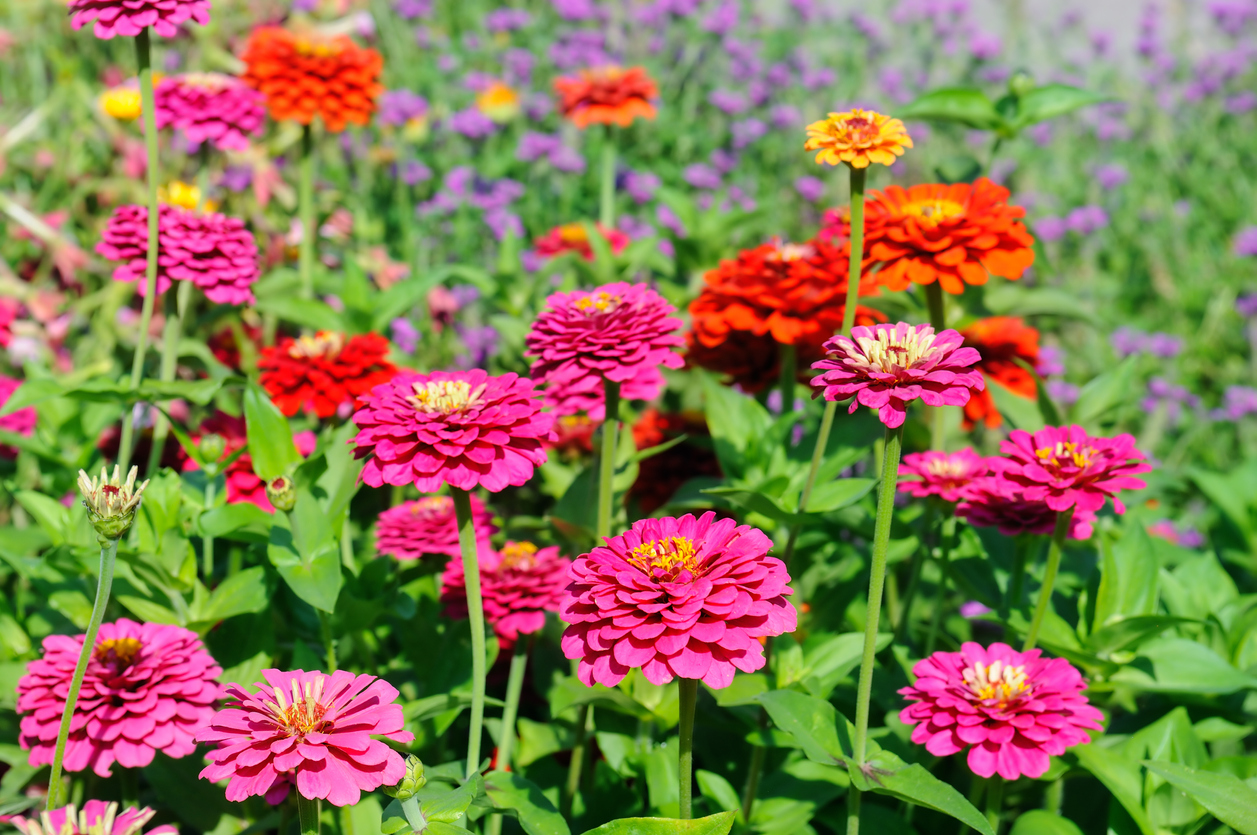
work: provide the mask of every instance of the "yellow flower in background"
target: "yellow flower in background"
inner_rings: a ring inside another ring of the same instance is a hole
[[[879,113],[856,108],[849,112],[829,114],[827,119],[814,122],[807,127],[808,138],[804,150],[817,150],[816,162],[823,164],[836,165],[843,163],[857,169],[867,168],[872,162],[890,166],[908,148],[914,147],[902,121]]]
[[[201,200],[202,196],[200,188],[195,185],[176,180],[158,189],[158,198],[160,202],[190,210],[195,210],[199,207],[204,211],[214,211],[217,207],[216,201],[206,200],[202,205]]]
[[[499,81],[495,81],[476,96],[475,103],[477,108],[485,115],[496,122],[506,122],[518,116],[521,110],[519,94],[509,86]]]
[[[138,118],[142,112],[140,91],[133,87],[124,85],[110,89],[102,94],[99,100],[101,108],[110,116],[121,121],[132,121]]]

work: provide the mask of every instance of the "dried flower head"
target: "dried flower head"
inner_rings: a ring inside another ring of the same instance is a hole
[[[867,168],[872,162],[890,166],[907,149],[914,146],[901,121],[879,113],[856,108],[848,112],[828,114],[828,118],[810,124],[807,128],[808,137],[804,150],[817,150],[816,162],[823,164],[836,165],[843,163],[857,169]]]
[[[80,470],[78,484],[91,521],[102,543],[108,540],[117,540],[128,530],[133,521],[135,512],[141,502],[142,494],[148,483],[148,479],[136,486],[138,467],[132,466],[125,480],[121,478],[120,466],[115,465],[112,477],[103,466],[100,476],[95,478],[89,477],[85,471]]]

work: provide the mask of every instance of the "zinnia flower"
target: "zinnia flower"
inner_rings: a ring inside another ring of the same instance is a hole
[[[602,420],[606,411],[602,396],[603,378],[621,384],[621,396],[627,400],[652,400],[663,390],[664,380],[659,366],[678,368],[685,362],[674,349],[684,343],[677,331],[682,321],[670,316],[676,310],[648,285],[617,282],[592,289],[551,294],[526,338],[526,356],[537,357],[530,370],[531,377],[547,385],[546,402],[562,415],[585,411],[595,420]]]
[[[387,510],[379,515],[376,529],[377,551],[400,560],[416,560],[428,555],[446,555],[457,558],[461,554],[453,499],[448,496],[433,496],[407,502]],[[479,498],[472,494],[470,498],[473,522],[479,551],[489,551],[489,538],[499,530],[492,523],[493,515]]]
[[[192,281],[212,303],[231,305],[256,303],[250,286],[258,279],[257,247],[253,236],[241,220],[212,212],[194,212],[164,203],[159,209],[159,250],[156,288],[158,293],[164,293],[175,279]],[[112,273],[115,281],[137,282],[140,295],[147,293],[146,270],[148,239],[148,208],[140,205],[123,205],[114,210],[95,249],[102,257],[121,262]]]
[[[1081,426],[1073,425],[1066,427],[1046,427],[1032,435],[1024,430],[1014,430],[1001,445],[1001,450],[1012,462],[1003,476],[1020,487],[1023,498],[1029,501],[1043,501],[1053,511],[1077,510],[1096,512],[1104,506],[1106,498],[1112,497],[1115,511],[1121,515],[1126,508],[1117,496],[1118,491],[1125,489],[1143,489],[1147,484],[1134,475],[1151,471],[1151,466],[1143,462],[1146,456],[1134,446],[1135,438],[1127,433],[1114,438],[1090,437]]]
[[[15,816],[7,820],[24,835],[138,835],[144,826],[155,814],[155,810],[147,807],[128,808],[119,815],[117,803],[92,799],[85,802],[81,811],[73,804],[40,813],[37,817]],[[149,830],[148,835],[175,835],[177,828],[171,825],[162,825]]]
[[[567,457],[576,457],[593,452],[593,434],[602,421],[595,421],[586,414],[560,415],[555,422],[553,439],[545,442],[544,445],[547,449],[554,450]]]
[[[1062,658],[1044,659],[1037,648],[1023,654],[1000,642],[985,649],[973,642],[965,642],[959,652],[937,652],[913,666],[916,684],[897,691],[913,702],[899,713],[900,722],[913,727],[912,742],[923,744],[931,754],[942,757],[968,749],[967,763],[974,773],[987,779],[997,773],[1008,781],[1024,776],[1037,779],[1048,770],[1050,756],[1063,754],[1069,747],[1091,741],[1089,730],[1102,730],[1103,714],[1081,694],[1087,687],[1079,671]]]
[[[395,702],[399,694],[393,686],[373,676],[341,670],[331,674],[267,669],[262,674],[267,683],[256,682],[257,692],[251,694],[235,683],[227,687],[227,695],[236,701],[213,716],[212,722],[197,735],[197,742],[218,743],[219,747],[207,755],[210,763],[199,776],[212,782],[227,778],[226,799],[239,802],[250,796],[263,796],[273,804],[285,798],[293,782],[302,798],[325,799],[334,806],[356,805],[363,792],[398,783],[407,772],[403,757],[372,734],[403,744],[413,741],[413,734],[404,730],[403,711]]]
[[[277,121],[294,121],[307,126],[319,115],[330,132],[340,132],[350,123],[366,125],[376,106],[375,98],[384,90],[378,79],[382,69],[382,57],[376,50],[358,47],[348,36],[325,37],[313,34],[298,34],[276,26],[262,26],[251,34],[242,57],[246,67],[243,80],[264,94],[271,117]]]
[[[222,687],[214,681],[222,672],[194,632],[177,626],[121,620],[102,624],[84,678],[65,751],[64,768],[69,773],[90,768],[100,777],[109,777],[114,762],[128,769],[150,765],[157,750],[174,759],[194,753],[194,734],[209,723]],[[17,711],[22,714],[19,737],[20,747],[30,750],[29,763],[34,766],[52,763],[65,698],[86,636],[50,635],[43,640],[44,657],[30,662],[17,687]]]
[[[628,128],[636,118],[654,119],[657,111],[651,101],[658,97],[658,91],[654,81],[642,67],[621,68],[616,65],[580,70],[578,77],[559,77],[554,82],[554,89],[560,98],[559,109],[561,114],[582,129],[592,124],[615,124]]]
[[[265,117],[264,96],[236,77],[218,73],[189,73],[165,78],[155,88],[155,121],[158,129],[169,127],[183,131],[188,143],[197,145],[207,140],[220,150],[245,150],[249,144],[248,136],[261,134]]]
[[[481,591],[485,616],[504,648],[511,646],[519,637],[540,631],[544,626],[546,612],[559,612],[572,561],[560,556],[558,546],[539,548],[531,542],[508,541],[500,551],[481,550],[479,559]],[[468,617],[464,568],[461,559],[452,559],[446,566],[443,574],[440,600],[446,604],[445,615],[452,618]]]
[[[190,20],[202,25],[209,24],[211,0],[69,0],[68,8],[71,13],[72,28],[77,31],[89,22],[95,21],[93,32],[99,39],[110,39],[119,35],[129,37],[139,35],[142,30],[149,26],[158,36],[171,37],[178,35],[180,26]]]
[[[1023,534],[1050,535],[1054,531],[1058,514],[1042,500],[1030,500],[1026,498],[1020,485],[1006,478],[1005,473],[1015,464],[1004,458],[993,457],[984,460],[989,473],[975,478],[959,490],[961,501],[955,509],[955,515],[978,527],[996,527],[1003,535],[1012,537]],[[1072,516],[1067,536],[1076,540],[1087,540],[1092,536],[1095,512],[1077,508]]]
[[[574,560],[561,616],[569,625],[561,641],[567,658],[578,659],[578,678],[587,685],[617,685],[631,668],[640,668],[647,681],[666,685],[676,676],[702,680],[712,688],[729,686],[737,670],[754,673],[766,664],[759,639],[794,631],[798,615],[786,597],[792,593],[785,564],[767,554],[773,543],[763,532],[727,518],[717,521],[713,511],[696,520],[693,516],[639,520],[626,532]]]
[[[580,223],[572,223],[555,227],[534,241],[536,255],[543,257],[554,257],[567,252],[576,252],[587,261],[594,261],[594,254],[585,224]],[[616,229],[609,229],[600,224],[596,224],[596,230],[605,240],[614,255],[624,251],[630,240],[628,235]]]
[[[347,337],[337,332],[319,331],[313,336],[283,339],[278,345],[264,348],[258,361],[261,385],[284,414],[291,417],[301,410],[312,412],[320,418],[332,417],[342,408],[347,409],[374,387],[392,378],[398,371],[386,358],[389,351],[388,339],[378,334],[370,333]]]
[[[476,95],[475,102],[477,109],[495,122],[502,123],[507,122],[519,115],[521,109],[519,93],[506,84],[500,81],[493,81]]]
[[[142,114],[142,102],[138,84],[131,82],[112,88],[101,94],[99,98],[99,103],[104,112],[113,118],[122,121],[134,121]]]
[[[829,114],[827,118],[808,125],[805,151],[817,150],[816,162],[823,164],[836,165],[845,163],[856,169],[866,168],[873,163],[892,165],[913,143],[901,121],[879,113],[856,108],[848,112]]]
[[[989,470],[986,460],[969,447],[953,453],[932,451],[904,455],[899,470],[900,475],[918,476],[918,479],[900,481],[898,489],[918,498],[936,495],[945,502],[961,502],[966,487],[975,479],[985,475]]]
[[[361,478],[370,486],[414,484],[420,492],[436,492],[444,483],[468,491],[480,485],[492,493],[527,482],[536,466],[547,461],[541,441],[551,436],[554,416],[540,412],[539,394],[531,381],[511,373],[493,377],[479,369],[458,372],[404,373],[373,389],[353,418],[360,431],[354,439],[356,458],[368,458]]]
[[[978,367],[989,381],[994,381],[1022,398],[1033,399],[1038,395],[1035,374],[1015,361],[1020,359],[1034,369],[1039,363],[1039,331],[1027,325],[1020,318],[999,316],[979,320],[960,332],[966,346],[976,349],[982,357]],[[998,427],[1003,420],[988,389],[972,396],[964,409],[964,428],[969,429],[981,421],[989,428]]]
[[[37,423],[37,413],[34,407],[26,407],[0,417],[0,431],[9,432],[27,437],[32,435]],[[4,406],[16,390],[22,385],[22,381],[0,374],[0,410]],[[17,454],[16,448],[0,444],[0,457],[9,458],[15,458]]]
[[[919,398],[929,406],[963,405],[969,400],[971,390],[983,390],[984,384],[981,373],[972,368],[980,358],[975,349],[961,347],[962,338],[955,330],[946,330],[938,334],[928,325],[900,323],[853,328],[852,337],[836,336],[824,343],[830,357],[814,364],[813,368],[823,372],[811,381],[813,386],[822,386],[825,400],[841,400],[855,395],[848,412],[854,412],[860,403],[878,411],[879,419],[889,428],[898,428],[905,420],[907,402]]]

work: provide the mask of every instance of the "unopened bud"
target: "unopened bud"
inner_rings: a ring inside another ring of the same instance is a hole
[[[137,486],[135,482],[138,471],[137,467],[131,467],[126,480],[122,481],[120,468],[116,465],[111,477],[103,466],[99,478],[91,478],[81,469],[78,484],[91,521],[102,546],[111,541],[120,539],[131,526],[136,510],[140,504],[143,491],[148,484],[147,480]]]
[[[198,442],[197,446],[201,457],[204,461],[212,463],[218,461],[222,458],[226,448],[226,444],[225,439],[221,436],[213,433],[202,436]]]
[[[278,510],[287,512],[292,510],[295,505],[296,497],[295,489],[292,480],[285,476],[280,476],[266,483],[266,496],[273,506]]]
[[[408,755],[406,759],[406,773],[402,780],[394,787],[384,787],[385,793],[399,800],[407,800],[414,796],[426,783],[423,765],[419,758],[413,755]]]
[[[1008,85],[1009,92],[1016,97],[1021,98],[1037,87],[1033,76],[1023,70],[1019,70],[1012,75],[1009,80]]]

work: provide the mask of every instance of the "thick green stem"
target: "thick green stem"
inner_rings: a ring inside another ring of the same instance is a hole
[[[315,156],[312,124],[303,125],[301,143],[301,156],[299,166],[299,186],[298,190],[299,218],[302,226],[299,253],[299,268],[302,297],[309,299],[314,297],[313,275],[317,237],[316,218],[314,199],[314,178]]]
[[[63,709],[51,768],[46,809],[51,810],[66,804],[62,795],[61,777],[64,757],[74,713],[87,666],[94,652],[97,634],[105,613],[110,595],[118,546],[118,539],[111,539],[101,546],[97,591],[83,643]]]
[[[307,799],[297,791],[297,805],[300,831],[301,835],[319,835],[320,827],[320,801],[316,799]]]
[[[679,787],[680,819],[687,820],[692,817],[693,734],[699,681],[695,679],[679,678]]]
[[[850,168],[850,218],[851,224],[848,284],[843,322],[843,333],[849,336],[854,326],[863,264],[865,183],[866,169]]]
[[[202,573],[207,585],[213,575],[214,569],[214,539],[213,534],[202,532]],[[217,471],[216,473],[208,478],[204,490],[204,507],[207,512],[212,509],[216,500],[217,480]]]
[[[515,738],[515,728],[528,659],[528,643],[531,639],[521,634],[517,636],[511,661],[503,714],[501,738],[498,749],[497,770],[509,771]]]
[[[469,738],[465,777],[470,779],[479,769],[485,697],[486,663],[485,629],[477,546],[469,495],[467,491],[451,487],[459,532],[459,541],[465,576],[465,585],[472,644],[473,682]]]
[[[602,226],[609,230],[614,228],[615,222],[615,188],[616,148],[615,127],[608,124],[601,153],[600,186],[600,204],[599,221]]]
[[[860,823],[860,813],[862,796],[860,792],[856,790],[854,786],[850,786],[848,790],[847,807],[847,835],[858,835]]]
[[[936,333],[942,332],[946,327],[945,307],[943,293],[940,282],[936,281],[930,284],[924,285],[930,323]],[[930,414],[931,440],[931,449],[943,451],[945,443],[945,419],[944,406],[928,407]]]
[[[998,835],[1000,827],[1000,822],[1005,784],[1003,778],[996,774],[988,782],[985,813],[992,830]]]
[[[158,136],[155,121],[154,89],[152,76],[150,35],[147,26],[136,36],[135,41],[145,137],[148,197],[145,290],[130,381],[131,391],[139,388],[143,378],[143,369],[148,347],[149,329],[156,297],[159,239],[159,209],[157,196],[159,175]],[[134,440],[134,413],[129,408],[123,418],[117,463],[124,472],[129,469]]]
[[[180,281],[176,293],[167,292],[164,299],[165,320],[161,353],[160,378],[162,382],[174,381],[179,351],[179,343],[182,332],[182,322],[185,317],[194,284],[190,281]],[[147,470],[147,477],[152,478],[159,470],[169,432],[169,422],[165,415],[159,413],[155,419],[154,432]]]
[[[401,805],[403,813],[414,832],[425,832],[429,826],[426,817],[422,811],[418,797],[413,796],[405,800],[401,801]]]
[[[759,783],[766,760],[768,749],[760,744],[752,747],[752,753],[742,800],[742,815],[744,820],[749,823],[753,812]]]
[[[618,445],[620,384],[604,378],[605,406],[606,412],[602,430],[602,441],[599,470],[599,488],[595,535],[599,545],[601,539],[610,536],[614,498],[614,480],[616,449]]]
[[[1049,549],[1045,574],[1037,603],[1022,650],[1026,652],[1033,648],[1036,644],[1043,619],[1049,606],[1056,577],[1058,571],[1065,539],[1069,530],[1073,514],[1073,508],[1058,513]]]

